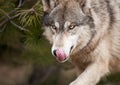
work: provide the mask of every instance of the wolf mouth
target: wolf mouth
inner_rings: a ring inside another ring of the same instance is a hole
[[[69,59],[69,55],[66,54],[63,49],[56,49],[58,50],[54,50],[53,53],[56,58],[57,61],[61,63],[62,63],[68,60]],[[74,46],[71,46],[69,53],[70,54],[71,53]]]
[[[67,58],[67,56],[63,50],[64,49],[56,49],[58,50],[54,50],[53,53],[56,58],[58,62],[65,62]]]

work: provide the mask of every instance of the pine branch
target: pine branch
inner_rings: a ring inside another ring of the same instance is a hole
[[[4,25],[2,29],[1,28],[0,33],[4,31],[6,27],[6,25]]]
[[[18,6],[16,7],[19,8],[23,5],[22,4],[23,0],[18,0],[19,2]]]
[[[27,30],[13,22],[11,19],[16,17],[15,16],[11,18],[4,10],[0,9],[1,12],[5,14],[5,15],[8,19],[2,22],[4,23],[0,24],[0,28],[2,26],[9,21],[11,24],[18,28],[22,31],[27,31],[28,33],[28,30]]]
[[[3,21],[0,25],[1,28],[4,24],[5,24],[10,20],[14,19],[20,15],[16,15],[14,16],[13,16],[8,19],[8,18]],[[0,8],[0,10],[1,10],[1,9]]]
[[[19,4],[18,4],[17,8],[16,8],[8,13],[9,16],[15,12],[23,6],[28,0],[24,0],[23,2],[23,0],[19,0]],[[3,18],[2,16],[0,20],[4,19],[5,17],[4,15]],[[1,26],[0,25],[0,27],[1,27]]]

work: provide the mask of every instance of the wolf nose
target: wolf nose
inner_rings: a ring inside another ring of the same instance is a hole
[[[56,55],[56,51],[58,50],[54,50],[53,53],[55,57]]]
[[[64,61],[67,57],[63,49],[57,49],[53,51],[54,56],[55,56],[58,61]]]

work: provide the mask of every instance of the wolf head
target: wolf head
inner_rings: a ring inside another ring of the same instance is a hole
[[[86,7],[86,0],[42,0],[43,4],[44,13],[43,20],[43,27],[45,31],[44,34],[50,42],[52,45],[52,53],[56,58],[59,62],[63,62],[67,61],[70,57],[70,55],[73,55],[80,50],[84,48],[88,45],[90,41],[93,37],[94,31],[94,21],[91,16],[90,11],[91,10]]]

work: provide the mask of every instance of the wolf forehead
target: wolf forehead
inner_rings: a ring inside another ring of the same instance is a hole
[[[57,22],[58,22],[61,28],[62,26],[63,28],[63,24],[64,25],[66,21],[68,21],[72,23],[75,23],[77,25],[83,25],[88,24],[92,21],[93,23],[93,21],[92,17],[88,16],[85,15],[82,11],[79,5],[80,4],[76,4],[71,6],[67,6],[67,4],[63,6],[59,5],[57,6],[48,13],[45,12],[43,18],[43,25],[47,26],[54,25],[56,21]]]

